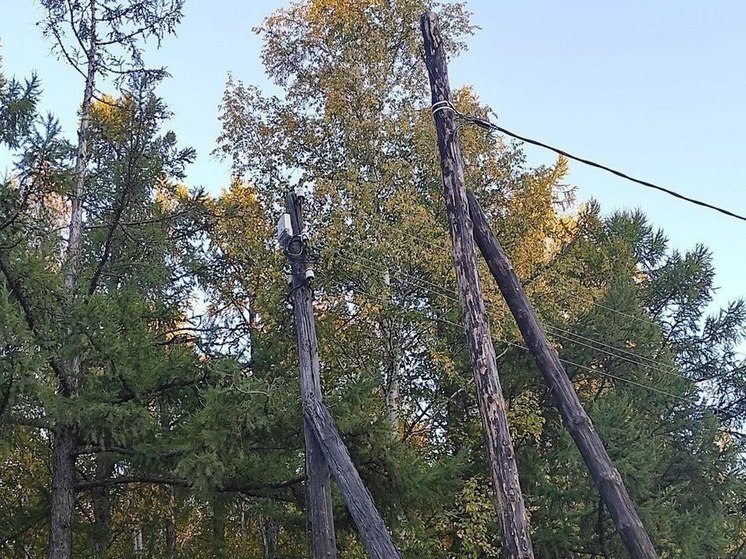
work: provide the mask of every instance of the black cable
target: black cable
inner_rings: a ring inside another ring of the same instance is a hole
[[[681,200],[715,211],[746,222],[746,216],[741,215],[703,201],[689,197],[672,190],[641,179],[635,178],[627,174],[604,165],[572,154],[566,151],[543,142],[522,136],[489,121],[489,120],[460,113],[449,101],[442,101],[435,104],[432,109],[434,114],[440,110],[449,109],[455,113],[457,119],[488,130],[495,130],[523,142],[547,149],[565,157],[595,168],[601,169],[621,178],[664,193]]]
[[[674,197],[696,205],[710,209],[740,220],[746,221],[746,216],[740,215],[720,207],[684,195],[664,187],[654,184],[650,182],[632,177],[622,172],[601,164],[571,154],[561,149],[549,145],[542,142],[521,136],[506,129],[493,123],[491,128],[504,134],[524,142],[548,149],[566,157],[592,167],[600,169],[632,182],[663,192]]]

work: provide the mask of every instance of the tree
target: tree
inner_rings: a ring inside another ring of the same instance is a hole
[[[230,80],[224,97],[221,151],[233,159],[235,173],[251,184],[262,208],[271,208],[286,189],[299,184],[309,189],[307,217],[312,241],[321,260],[316,264],[319,313],[317,317],[326,390],[352,448],[360,452],[358,465],[396,531],[402,518],[437,501],[435,480],[456,491],[467,479],[444,480],[463,457],[436,450],[441,434],[463,423],[463,417],[444,416],[451,395],[468,389],[463,345],[457,331],[441,329],[440,324],[459,320],[453,299],[436,287],[440,284],[453,285],[443,207],[429,111],[421,107],[427,90],[426,73],[418,72],[420,44],[417,19],[425,6],[420,2],[313,2],[302,3],[272,15],[258,31],[265,39],[264,62],[270,76],[282,88],[284,97],[265,97],[258,89]],[[552,217],[552,191],[561,172],[520,170],[520,154],[492,139],[465,130],[471,180],[479,182],[479,191],[488,193],[491,213],[500,213],[510,201],[528,196],[529,189],[542,192],[540,202],[534,206]],[[450,5],[445,19],[452,38],[470,30],[462,5]],[[471,110],[484,111],[471,91],[459,92],[458,101]],[[444,476],[424,471],[432,451],[442,459],[435,464]],[[528,204],[514,215],[527,218]],[[481,443],[472,447],[481,459]],[[543,238],[530,245],[543,247]]]
[[[662,555],[680,557],[725,556],[734,532],[725,530],[741,472],[738,455],[743,447],[723,430],[710,410],[703,409],[700,391],[684,371],[676,366],[675,351],[666,341],[665,326],[655,321],[647,305],[648,294],[660,275],[651,272],[678,258],[666,250],[666,236],[652,228],[640,212],[615,214],[603,219],[593,204],[583,216],[579,238],[556,266],[559,273],[569,273],[588,289],[588,298],[568,293],[554,318],[545,308],[547,327],[598,430],[622,473]],[[526,472],[527,494],[536,499],[536,545],[539,553],[584,553],[612,557],[625,556],[608,515],[584,471],[581,460],[552,409],[547,408],[538,446],[521,448],[526,463],[534,465]],[[677,292],[686,289],[690,277],[681,277],[681,285],[667,287]]]
[[[320,261],[316,264],[319,332],[327,398],[333,401],[343,432],[367,415],[346,402],[365,405],[371,425],[393,420],[394,441],[369,427],[365,442],[346,432],[351,448],[401,445],[404,455],[426,460],[436,484],[460,510],[428,493],[422,472],[376,453],[368,458],[386,464],[389,492],[378,493],[394,529],[419,534],[410,549],[436,556],[439,552],[498,554],[500,544],[487,536],[496,519],[483,509],[486,473],[454,296],[430,117],[425,107],[424,72],[417,73],[419,43],[415,23],[423,8],[418,2],[331,2],[316,0],[275,12],[257,32],[264,37],[263,63],[283,95],[267,98],[259,89],[229,80],[223,103],[221,153],[232,159],[235,173],[250,182],[266,214],[284,191],[299,184],[309,190],[309,231]],[[679,368],[680,353],[666,335],[671,322],[661,321],[646,301],[656,292],[683,293],[692,275],[680,272],[669,286],[654,281],[679,258],[666,252],[664,236],[648,226],[640,214],[601,217],[596,205],[568,216],[560,210],[572,191],[562,183],[568,165],[562,158],[550,167],[527,169],[521,148],[467,127],[460,130],[469,187],[477,191],[536,307],[550,326],[564,357],[582,366],[570,368],[577,387],[646,515],[667,518],[667,525],[652,523],[663,550],[689,557],[725,550],[722,538],[693,536],[726,524],[729,491],[707,490],[712,507],[699,519],[682,513],[671,489],[660,489],[676,464],[692,462],[692,452],[708,457],[670,480],[677,488],[698,480],[738,476],[738,443],[721,438],[711,415],[702,414],[696,400],[700,392],[687,372]],[[510,345],[518,342],[516,331],[496,292],[487,293],[489,306],[504,342],[504,385],[511,420],[540,549],[543,554],[593,553],[617,557],[622,553],[604,510],[567,438],[527,355]],[[457,91],[455,103],[463,113],[488,115],[470,90]],[[470,29],[457,4],[444,16],[452,37]],[[737,331],[738,306],[720,323]],[[349,387],[357,385],[367,393],[363,402],[352,396]],[[407,479],[402,489],[390,490],[398,474]],[[682,337],[692,342],[699,327],[693,325]],[[738,338],[734,334],[720,352],[726,354]],[[375,492],[378,480],[373,474],[365,479]],[[433,515],[418,514],[426,500]],[[656,433],[651,439],[639,440],[638,433]],[[409,493],[410,487],[418,487],[420,501]],[[709,277],[706,267],[695,273]],[[705,293],[690,300],[707,300]]]
[[[4,144],[11,149],[17,148],[29,134],[36,112],[36,107],[39,95],[39,83],[37,77],[34,75],[22,83],[15,79],[6,79],[2,72],[2,56],[0,56],[0,144]]]
[[[173,31],[181,16],[182,0],[152,0],[124,4],[107,0],[90,0],[84,5],[80,2],[49,0],[42,0],[46,15],[43,25],[45,34],[53,38],[55,48],[85,79],[77,133],[78,137],[72,183],[69,193],[70,207],[68,234],[66,241],[64,269],[64,286],[71,312],[82,292],[79,277],[82,268],[84,201],[87,196],[86,185],[90,116],[97,78],[112,73],[123,75],[132,71],[142,72],[141,49],[138,42],[152,36],[160,41],[163,36]],[[71,534],[74,503],[74,450],[76,434],[71,426],[62,423],[53,429],[54,450],[51,513],[52,522],[49,553],[50,558],[68,558],[71,553]],[[58,378],[60,393],[71,399],[76,398],[83,382],[80,355],[68,350],[55,366]],[[69,329],[66,335],[73,337],[78,334]]]
[[[51,531],[54,556],[255,557],[301,556],[307,545],[300,405],[283,258],[274,240],[280,198],[293,186],[306,189],[306,217],[313,254],[315,305],[325,399],[361,473],[406,557],[499,557],[500,551],[477,412],[451,268],[425,71],[420,65],[419,0],[305,0],[270,16],[258,31],[264,41],[263,60],[281,95],[274,97],[231,79],[224,96],[220,153],[233,160],[235,176],[221,194],[209,197],[182,184],[193,152],[179,148],[175,135],[165,130],[170,113],[154,90],[161,72],[144,72],[139,47],[144,36],[163,38],[179,17],[155,21],[181,4],[162,2],[45,2],[58,51],[93,79],[76,146],[62,140],[53,120],[34,117],[38,88],[0,79],[0,140],[13,149],[17,162],[0,195],[0,557],[40,556]],[[743,518],[743,368],[736,351],[743,327],[743,307],[737,302],[707,317],[715,275],[706,249],[675,252],[639,211],[603,216],[597,205],[567,206],[566,160],[535,169],[527,165],[521,147],[466,125],[460,131],[469,188],[476,192],[572,377],[573,382],[650,526],[663,557],[740,557],[746,548]],[[485,289],[516,450],[537,551],[543,557],[625,557],[608,517],[495,288]],[[341,556],[365,556],[340,501],[334,509]],[[471,26],[462,5],[448,4],[443,20],[455,52]],[[453,100],[465,114],[489,115],[475,93],[464,87]],[[81,227],[77,248],[70,253],[72,208],[77,197]],[[105,77],[118,82],[115,96],[95,92]]]
[[[7,80],[0,70],[0,144],[5,144],[13,153],[22,152],[17,172],[3,178],[0,187],[0,346],[2,361],[0,367],[0,475],[3,506],[1,512],[0,550],[10,548],[15,555],[21,556],[39,542],[38,533],[29,533],[31,529],[47,517],[49,507],[45,501],[46,487],[40,480],[46,470],[47,464],[40,449],[46,448],[44,438],[26,428],[39,424],[37,410],[28,397],[35,387],[34,371],[46,366],[48,349],[39,345],[37,337],[42,327],[36,319],[36,309],[25,295],[26,288],[37,289],[41,284],[25,285],[25,273],[34,273],[32,267],[25,267],[32,260],[29,251],[47,251],[53,243],[45,240],[49,231],[46,218],[49,214],[42,201],[49,193],[47,180],[58,175],[67,154],[67,145],[57,137],[58,127],[51,117],[38,122],[36,108],[40,93],[37,77],[33,77],[22,84],[14,79]],[[24,412],[20,418],[13,415],[19,409]]]
[[[174,133],[159,134],[159,129],[169,114],[146,80],[136,78],[119,99],[107,98],[90,106],[84,228],[74,297],[65,289],[66,268],[58,232],[60,220],[66,222],[64,195],[74,176],[63,163],[24,155],[16,175],[16,190],[30,195],[15,197],[16,207],[4,206],[5,213],[15,212],[17,218],[3,232],[2,262],[10,322],[17,324],[28,347],[25,360],[9,361],[8,377],[14,381],[2,423],[40,427],[51,432],[68,432],[73,443],[64,455],[77,470],[69,477],[70,487],[60,487],[54,469],[51,503],[31,503],[51,512],[49,553],[56,557],[65,549],[72,553],[72,524],[62,520],[54,492],[90,492],[94,520],[91,533],[98,556],[106,556],[112,505],[108,488],[140,478],[165,483],[174,478],[179,445],[174,418],[199,401],[194,392],[213,381],[213,373],[200,363],[187,323],[191,289],[191,242],[201,229],[199,195],[195,199],[176,183],[194,152],[177,148]],[[79,357],[81,380],[74,397],[59,388],[61,363],[71,355]]]

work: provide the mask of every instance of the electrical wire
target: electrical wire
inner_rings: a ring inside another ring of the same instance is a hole
[[[661,324],[656,322],[651,318],[631,314],[586,298],[569,290],[563,294],[584,305],[590,305],[596,308],[611,312],[617,315],[622,316],[640,324],[651,325],[657,328],[661,328]],[[450,252],[452,247],[439,244],[433,241],[429,241],[425,239],[419,239],[418,242],[425,245],[432,250]],[[645,357],[638,354],[632,354],[639,358],[651,361],[655,363],[659,363],[657,360]],[[746,353],[734,352],[734,354],[746,359]],[[457,291],[452,290],[448,290],[454,298],[458,297]],[[623,353],[632,353],[620,348],[613,348]],[[486,300],[485,303],[489,307],[492,303]],[[420,281],[427,281],[420,278],[416,278]],[[672,371],[677,369],[673,366],[671,366]],[[580,335],[573,332],[572,335],[578,336]],[[442,289],[448,289],[442,286],[438,286]],[[550,325],[544,325],[549,329]],[[600,344],[597,340],[591,340]],[[380,261],[375,261],[383,265]]]
[[[667,367],[658,361],[618,347],[609,345],[594,339],[582,336],[573,332],[546,324],[545,328],[557,337],[576,344],[584,346],[614,357],[663,374],[668,374],[680,378],[684,377],[673,367]],[[460,301],[456,292],[444,286],[433,283],[416,276],[409,275],[402,272],[393,272],[389,270],[389,274],[399,278],[404,283],[427,290],[459,305]],[[385,271],[369,264],[383,265],[383,263],[356,255],[357,261],[346,258],[338,253],[341,259],[360,265],[366,265],[361,260],[368,261],[367,267],[384,275]],[[495,308],[491,302],[485,301],[486,307]],[[597,345],[595,347],[578,340],[583,340]],[[649,362],[645,363],[631,359],[630,357]],[[434,287],[439,290],[435,292],[426,286]],[[572,339],[567,336],[573,336],[579,339]],[[409,278],[409,282],[401,277]]]
[[[560,357],[560,361],[565,364],[573,366],[591,373],[597,374],[628,384],[654,392],[675,399],[689,403],[695,406],[700,406],[696,400],[671,393],[633,380],[618,376],[599,369],[580,364],[564,358]],[[531,353],[529,347],[504,340],[499,341]]]
[[[698,399],[678,395],[644,383],[622,377],[602,370],[578,363],[565,358],[559,357],[560,361],[565,365],[569,365],[593,374],[608,378],[679,401],[685,402],[699,410],[713,412],[713,408],[703,404]],[[414,283],[408,279],[420,280],[420,278],[399,272],[375,268],[368,266],[372,270],[382,274],[386,272],[405,284],[433,292],[419,283]],[[443,323],[453,327],[459,331],[463,331],[463,325],[441,317],[426,314],[422,314],[423,318],[433,322]],[[532,352],[527,346],[496,337],[495,340],[508,346],[530,353]],[[380,299],[373,296],[368,291],[358,287],[356,292],[361,294],[371,302],[376,302]],[[644,364],[627,359],[620,355],[594,348],[601,352],[646,368]],[[683,380],[688,380],[684,377],[675,373],[648,366],[649,369],[659,373],[671,375]],[[743,433],[719,427],[718,431],[724,434],[742,437]],[[340,257],[344,260],[360,265],[364,265],[363,261]],[[445,291],[454,292],[446,287],[432,284]],[[603,346],[614,348],[595,340],[585,338]],[[341,275],[352,278],[351,271]],[[451,297],[444,296],[451,301],[458,302],[458,300]],[[360,257],[370,262],[374,261]],[[450,307],[449,311],[456,310]],[[445,296],[441,293],[435,293],[439,295]]]
[[[440,104],[433,105],[432,110],[433,114],[446,109],[452,110],[459,121],[469,123],[485,129],[497,131],[523,142],[547,149],[567,158],[584,164],[591,167],[597,168],[629,181],[664,193],[673,197],[695,205],[709,209],[742,221],[746,221],[746,216],[742,215],[704,201],[687,196],[673,190],[648,181],[636,178],[610,167],[585,158],[574,155],[564,150],[543,142],[520,135],[494,123],[486,119],[462,114],[448,101],[441,101]]]
[[[685,379],[685,377],[679,373],[672,370],[665,370],[649,364],[643,363],[639,361],[625,357],[614,352],[589,344],[581,342],[560,334],[554,333],[552,336],[561,340],[567,341],[573,344],[591,349],[597,352],[634,365],[657,373],[674,377],[680,380]]]
[[[660,327],[661,325],[650,318],[633,315],[614,308],[602,304],[595,301],[591,301],[573,292],[569,291],[562,294],[566,295],[583,304],[589,304],[597,308],[609,311],[637,322],[644,324]],[[438,251],[451,252],[451,247],[446,245],[424,239],[418,239],[418,243],[423,244],[429,249]],[[456,297],[458,296],[456,292],[451,289],[451,293]],[[361,258],[366,258],[357,254],[355,255]],[[379,264],[386,265],[379,261],[376,261]]]
[[[677,371],[676,366],[669,366],[660,364],[657,360],[614,346],[605,343],[595,339],[586,337],[571,331],[547,324],[545,328],[556,336],[576,344],[606,353],[603,348],[616,352],[613,355],[619,358],[656,371],[666,374],[674,374],[679,377],[681,376]],[[625,358],[619,354],[628,355],[631,359]],[[584,340],[587,344],[579,340]]]
[[[693,400],[678,396],[647,385],[608,373],[599,369],[595,369],[560,358],[563,363],[569,364],[590,372],[596,373],[613,379],[640,387],[649,389],[655,392],[667,395],[673,398],[681,399],[697,405]],[[643,364],[620,355],[597,348],[593,348],[602,353],[604,353],[630,363],[653,370],[662,374],[667,374],[675,376],[680,379],[685,380],[683,376],[648,365]],[[427,290],[429,289],[420,284],[416,284],[400,276],[399,272],[389,270],[389,275],[395,277],[403,283]],[[463,329],[463,325],[438,317],[423,315],[427,319],[434,320],[451,325],[459,329]],[[526,350],[531,351],[525,346],[513,343],[501,338],[497,338],[500,342]],[[359,292],[366,296],[366,298],[372,301],[378,300],[363,289],[358,288]],[[371,267],[368,268],[383,274],[384,270]],[[343,258],[345,260],[359,264],[363,262]],[[446,298],[458,303],[458,299],[446,296]],[[447,287],[437,286],[441,289],[449,291]],[[416,280],[420,279],[413,276],[409,276]],[[573,341],[563,336],[557,336]],[[589,345],[580,343],[579,345]],[[602,345],[601,342],[596,342]]]
[[[593,349],[599,352],[646,369],[682,380],[687,380],[673,367],[664,370],[659,362],[652,359],[569,331],[547,325],[547,329],[554,329],[553,335],[564,340]],[[444,286],[432,283],[422,278],[401,272],[388,270],[389,275],[397,278],[403,283],[426,290],[441,296],[455,303],[459,303],[456,292]],[[578,368],[636,386],[649,389],[655,392],[698,405],[695,400],[683,397],[625,378],[564,359],[560,358],[561,362]],[[384,275],[387,270],[371,267],[370,263],[386,266],[380,262],[357,255],[358,261],[339,256],[349,262],[365,266],[364,260],[368,262],[367,267]],[[425,316],[426,318],[462,329],[461,325],[440,317]],[[530,351],[528,348],[500,338],[495,338],[500,342]],[[557,332],[583,339],[596,345],[591,345],[561,334]],[[434,292],[422,283],[438,288],[439,292]],[[375,300],[368,293],[361,290],[369,300]],[[647,360],[649,363],[640,362],[635,359]],[[621,353],[628,355],[634,359],[619,354]],[[491,306],[489,301],[485,301],[487,306]]]
[[[626,318],[640,324],[651,325],[657,328],[661,328],[662,324],[655,322],[652,318],[631,314],[598,302],[590,300],[572,291],[562,293],[585,306],[589,304],[593,307],[607,311]],[[450,246],[441,245],[433,241],[429,241],[425,239],[420,239],[417,241],[433,250],[450,252]],[[659,363],[657,360],[629,352],[621,348],[613,347],[619,352],[632,354],[638,358],[650,361],[654,363]],[[734,355],[739,356],[742,360],[746,358],[746,353],[738,352],[733,352]],[[458,296],[456,292],[451,289],[451,293],[456,297]],[[490,306],[492,302],[485,300],[486,305]],[[676,370],[676,366],[670,366],[671,370]],[[572,331],[572,335],[582,337]],[[590,340],[603,345],[605,345],[595,340]],[[544,325],[548,328],[552,327],[549,325]]]
[[[390,275],[394,275],[404,282],[428,290],[432,293],[440,296],[458,304],[460,304],[457,292],[451,289],[416,276],[411,275],[400,271],[392,272],[388,270],[386,264],[379,261],[376,261],[359,255],[355,255],[355,259],[351,259],[349,255],[345,256],[341,252],[337,252],[335,256],[340,259],[354,264],[361,265],[370,269],[378,272],[383,276],[387,271]],[[372,264],[385,267],[381,269],[370,265]],[[405,281],[401,278],[407,278],[411,281]],[[416,281],[416,284],[411,283]]]
[[[573,155],[564,150],[552,146],[539,141],[521,136],[502,127],[493,124],[494,129],[518,140],[544,148],[553,151],[570,159],[577,161],[586,165],[600,169],[624,179],[664,193],[676,198],[695,205],[709,209],[742,221],[746,221],[746,216],[735,213],[731,211],[704,201],[689,197],[672,190],[641,179],[636,178],[607,166],[590,160]]]

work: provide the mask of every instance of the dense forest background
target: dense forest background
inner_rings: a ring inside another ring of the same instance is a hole
[[[168,74],[143,60],[143,45],[174,33],[181,18],[182,1],[43,0],[43,30],[58,56],[84,77],[76,138],[63,137],[53,117],[37,114],[40,86],[37,77],[0,76],[0,143],[13,155],[14,168],[0,187],[0,557],[265,557],[307,557],[310,549],[297,359],[285,271],[287,263],[274,238],[283,195],[298,186],[305,189],[324,395],[353,458],[405,557],[499,558],[500,540],[452,267],[440,172],[418,21],[427,4],[421,0],[304,0],[271,14],[257,31],[263,40],[262,61],[274,93],[232,79],[225,85],[216,155],[232,162],[233,173],[220,193],[192,188],[186,178],[194,152],[169,132],[168,100],[158,97],[158,85]],[[714,271],[706,246],[677,251],[640,210],[604,214],[596,203],[576,206],[562,157],[549,167],[529,167],[520,145],[466,126],[460,134],[468,186],[480,200],[624,479],[663,558],[746,558],[745,367],[737,348],[743,339],[746,308],[740,299],[713,313]],[[496,288],[483,282],[537,558],[626,557],[606,511]],[[465,49],[473,26],[464,4],[437,6],[452,55]],[[335,519],[341,558],[365,557],[343,502],[335,493]],[[464,112],[486,116],[490,111],[468,87],[454,92],[454,103]]]

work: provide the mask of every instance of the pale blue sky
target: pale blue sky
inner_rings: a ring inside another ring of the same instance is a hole
[[[746,215],[746,179],[740,168],[746,149],[746,5],[742,0],[627,0],[620,2],[534,0],[474,0],[467,3],[481,29],[469,42],[471,51],[450,63],[452,85],[472,84],[479,96],[496,110],[504,127],[726,208]],[[275,9],[288,4],[278,0],[187,0],[184,20],[176,38],[167,39],[161,51],[147,55],[149,65],[167,65],[173,77],[159,89],[175,113],[172,125],[183,143],[198,149],[198,161],[190,170],[188,182],[217,190],[228,183],[228,168],[209,156],[219,131],[218,106],[228,72],[247,83],[266,84],[259,58],[260,40],[249,30]],[[652,222],[666,230],[674,245],[683,249],[702,241],[713,250],[721,302],[745,295],[743,244],[746,224],[684,203],[573,162],[569,182],[579,187],[580,199],[598,198],[607,212],[620,207],[643,207]],[[58,116],[67,130],[72,131],[82,85],[78,75],[49,55],[49,47],[34,25],[41,12],[33,0],[0,0],[0,25],[5,71],[21,77],[37,69],[45,87],[43,107]],[[527,146],[531,163],[552,163],[553,154]]]

